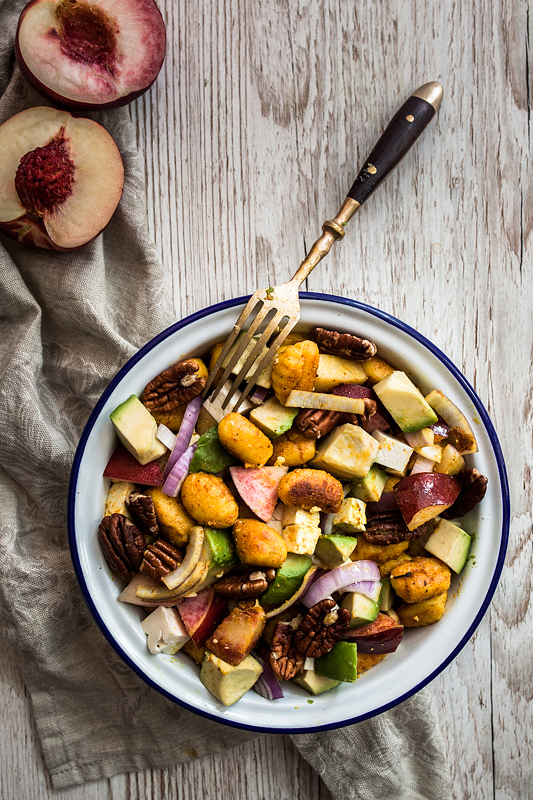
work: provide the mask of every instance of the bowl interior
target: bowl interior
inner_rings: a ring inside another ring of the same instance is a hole
[[[136,607],[116,601],[122,588],[120,580],[111,574],[99,548],[96,532],[102,517],[109,482],[101,476],[117,441],[108,414],[131,393],[139,394],[150,379],[176,361],[186,356],[201,355],[229,332],[242,305],[242,299],[211,307],[169,328],[144,347],[123,368],[100,399],[86,427],[75,458],[69,496],[69,538],[74,565],[84,596],[101,630],[125,661],[157,690],[191,710],[225,723],[251,729],[285,732],[342,726],[372,716],[407,698],[435,677],[457,654],[475,630],[487,608],[495,588],[505,556],[509,512],[505,468],[497,438],[483,406],[463,376],[440,351],[412,329],[384,313],[355,302],[329,296],[302,293],[300,329],[305,330],[315,325],[353,332],[377,342],[379,355],[410,375],[423,392],[438,388],[459,406],[470,421],[478,441],[479,452],[466,460],[489,479],[489,490],[483,502],[464,519],[464,527],[474,538],[471,556],[462,576],[453,578],[445,616],[435,625],[407,631],[398,652],[389,655],[354,684],[344,684],[316,698],[290,683],[284,683],[284,699],[272,703],[249,691],[236,705],[225,708],[199,681],[199,668],[186,656],[150,655],[140,623],[145,613]]]

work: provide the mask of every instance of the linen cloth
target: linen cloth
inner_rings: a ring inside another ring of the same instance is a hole
[[[174,705],[144,683],[120,660],[96,627],[84,603],[73,572],[67,544],[66,501],[70,467],[81,432],[95,402],[118,368],[144,343],[173,321],[157,255],[147,236],[144,186],[127,108],[88,115],[102,123],[115,138],[124,159],[126,178],[122,202],[104,233],[76,253],[64,254],[29,249],[0,235],[0,449],[2,512],[0,516],[0,610],[5,637],[14,646],[31,701],[46,764],[54,789],[140,769],[169,767],[194,757],[203,757],[246,742],[255,735],[212,722]],[[290,737],[303,756],[317,769],[336,799],[449,800],[449,776],[430,696],[424,692],[377,718],[341,730]],[[22,78],[13,59],[14,30],[24,0],[4,0],[0,5],[1,44],[0,49],[0,122],[26,107],[48,104]]]

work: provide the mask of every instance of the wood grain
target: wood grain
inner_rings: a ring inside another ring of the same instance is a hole
[[[334,0],[199,0],[195,5],[164,0],[160,6],[168,27],[169,46],[164,69],[154,88],[131,108],[145,169],[149,232],[160,253],[179,317],[210,304],[289,277],[326,220],[332,217],[384,125],[411,91],[428,80],[440,80],[446,89],[441,113],[397,170],[354,219],[345,238],[309,279],[309,289],[357,298],[398,316],[428,336],[460,366],[487,406],[500,437],[510,476],[513,516],[508,558],[492,606],[476,633],[453,664],[433,682],[454,787],[453,800],[525,800],[533,796],[532,753],[532,491],[533,444],[532,413],[533,302],[530,84],[530,8],[526,0],[472,0],[468,3],[404,0],[341,2]],[[0,749],[0,797],[4,800],[83,800],[139,800],[231,797],[270,800],[324,800],[330,795],[285,738],[270,736],[225,755],[166,770],[123,776],[54,794],[48,785],[26,693],[8,651],[0,651],[3,734]]]

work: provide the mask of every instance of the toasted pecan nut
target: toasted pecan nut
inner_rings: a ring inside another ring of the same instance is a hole
[[[377,354],[377,347],[373,342],[348,333],[342,333],[317,327],[310,331],[309,335],[312,340],[316,342],[323,351],[330,354],[342,357],[361,361],[369,359]]]
[[[123,514],[115,513],[110,516],[103,517],[98,530],[99,538],[103,553],[111,569],[125,581],[131,581],[134,572],[138,570],[141,564],[146,543],[143,533],[129,520]]]
[[[140,566],[140,571],[155,580],[169,574],[180,564],[183,559],[183,552],[172,544],[162,539],[157,539],[145,550],[142,562]]]
[[[460,480],[462,488],[454,504],[440,514],[440,516],[446,519],[451,519],[460,518],[464,516],[483,500],[486,493],[488,481],[487,477],[481,475],[476,468],[462,470],[456,477]]]
[[[341,482],[324,470],[306,469],[295,469],[281,479],[278,489],[278,495],[284,504],[308,510],[316,508],[328,513],[336,513],[340,508],[343,498],[343,487]]]
[[[274,578],[276,573],[274,569],[267,569],[265,570],[246,571],[246,572],[225,576],[215,583],[213,587],[216,592],[223,596],[235,599],[251,599],[259,597],[267,588]]]
[[[374,544],[387,545],[396,544],[418,538],[426,533],[428,529],[428,524],[427,522],[410,532],[399,510],[397,511],[391,511],[375,514],[367,519],[366,528],[362,535],[365,540]]]
[[[326,598],[313,606],[305,616],[293,636],[293,645],[297,653],[304,657],[317,658],[329,652],[337,641],[341,640],[349,629],[350,617],[349,609],[343,608],[336,608],[336,602],[331,598]]]
[[[206,383],[207,373],[205,366],[199,359],[192,358],[182,361],[165,370],[148,383],[142,393],[141,400],[148,410],[167,413],[174,411],[180,406],[190,401],[201,393]]]
[[[137,522],[152,536],[157,536],[159,530],[153,498],[149,495],[143,494],[139,492],[132,492],[129,497],[128,502],[129,507]]]
[[[347,415],[343,412],[327,410],[301,409],[294,421],[294,427],[302,433],[305,438],[312,440],[316,440],[324,436],[333,430],[337,426],[344,423]]]
[[[293,621],[278,621],[273,631],[269,663],[274,673],[279,680],[290,680],[295,677],[302,668],[304,664],[304,657],[297,652],[293,644],[293,639],[296,626],[301,618],[298,618]]]

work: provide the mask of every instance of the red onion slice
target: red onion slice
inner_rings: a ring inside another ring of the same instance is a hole
[[[282,699],[284,696],[280,683],[276,677],[269,664],[261,657],[254,652],[252,655],[256,659],[263,669],[263,672],[253,686],[253,690],[262,697],[268,700]]]
[[[177,460],[165,481],[162,488],[163,493],[175,498],[178,494],[189,469],[190,463],[197,448],[196,443],[187,448],[178,460]]]
[[[182,422],[180,426],[172,452],[163,472],[163,477],[167,479],[174,466],[188,448],[203,402],[201,394],[192,400],[187,404]]]
[[[372,561],[356,561],[349,564],[342,565],[328,572],[324,575],[316,580],[301,600],[304,605],[309,608],[324,599],[331,596],[333,592],[343,590],[346,586],[363,581],[379,581],[380,577],[379,569],[376,563]]]
[[[320,514],[320,528],[323,535],[331,534],[333,526],[333,520],[336,514],[332,513],[322,512]]]
[[[376,603],[380,595],[382,586],[380,581],[362,581],[350,584],[344,587],[343,591],[358,593],[364,595]]]

